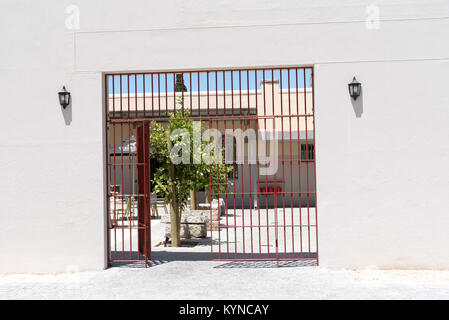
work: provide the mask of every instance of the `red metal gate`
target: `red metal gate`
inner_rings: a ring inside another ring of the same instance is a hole
[[[225,181],[211,181],[219,176],[211,174],[209,188],[200,192],[199,200],[204,203],[207,192],[211,195],[209,236],[211,243],[211,260],[308,260],[318,263],[316,191],[315,138],[313,75],[313,67],[287,67],[194,71],[114,74],[106,74],[106,107],[108,135],[108,185],[111,191],[108,196],[111,255],[110,262],[118,262],[151,259],[151,201],[152,195],[151,176],[155,166],[150,160],[149,121],[168,122],[170,113],[180,109],[187,110],[186,117],[201,121],[210,129],[222,134],[224,154],[223,163],[232,168],[226,176]],[[182,97],[183,104],[178,106],[176,99]],[[180,80],[183,90],[178,89]]]
[[[137,224],[141,227],[137,229],[138,235],[138,252],[148,259],[151,259],[151,215],[149,214],[151,203],[151,193],[149,189],[150,185],[146,177],[150,174],[149,147],[150,138],[149,134],[150,132],[148,123],[145,123],[137,128],[136,151],[137,157],[136,161],[137,173]]]
[[[106,136],[107,154],[106,158],[108,191],[106,200],[108,216],[108,244],[109,248],[108,263],[130,263],[142,261],[148,262],[151,258],[151,188],[149,176],[150,172],[150,135],[149,122],[145,119],[139,119],[138,111],[131,108],[130,75],[106,75]],[[126,94],[123,85],[126,76],[127,82]]]

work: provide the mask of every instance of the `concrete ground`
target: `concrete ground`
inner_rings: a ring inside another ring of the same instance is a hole
[[[152,248],[153,254],[150,268],[146,268],[140,263],[125,264],[102,271],[59,274],[51,275],[0,275],[0,299],[449,299],[449,271],[353,270],[332,270],[314,266],[314,261],[292,262],[283,262],[278,268],[275,262],[237,262],[211,261],[211,237],[203,239],[193,248],[172,248],[155,245],[164,239],[164,227],[159,220],[152,220]],[[123,234],[118,233],[116,244],[112,237],[111,242],[119,249],[136,251],[136,232],[127,230]],[[261,238],[264,250],[268,252],[268,245],[273,249],[273,241],[265,241],[267,235],[266,231]],[[234,234],[230,231],[230,254],[235,253]],[[257,227],[253,235],[255,252],[259,246]],[[237,212],[235,225],[243,224],[243,216]],[[227,238],[226,230],[221,230],[221,242]],[[271,227],[268,236],[273,239],[276,229]],[[272,226],[274,212],[270,212],[268,217]],[[304,239],[308,239],[309,227],[304,230]],[[279,228],[278,238],[283,238],[283,228]],[[237,254],[243,253],[243,246],[237,246]],[[247,233],[249,229],[245,229],[246,242],[252,235]],[[227,250],[227,243],[223,242],[220,249]],[[244,212],[246,224],[248,223],[248,212]],[[213,241],[217,240],[218,232],[214,232]],[[214,241],[214,253],[219,247]],[[243,237],[243,233],[238,232],[236,237]],[[266,221],[266,217],[261,217],[261,221]],[[246,255],[250,246],[246,246]],[[302,232],[294,232],[298,236]],[[283,219],[283,214],[278,220]]]
[[[0,299],[449,299],[449,271],[426,271],[330,270],[319,267],[301,267],[261,268],[203,261],[178,261],[164,263],[148,268],[113,268],[103,271],[53,275],[18,275],[0,276]]]

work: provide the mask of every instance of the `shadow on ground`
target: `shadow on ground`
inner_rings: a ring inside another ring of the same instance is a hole
[[[266,259],[268,260],[255,261],[244,261],[249,258],[248,254],[244,255],[240,253],[227,257],[222,256],[222,257],[215,253],[212,256],[211,252],[171,251],[160,250],[158,251],[153,251],[151,259],[148,263],[147,267],[155,267],[167,263],[177,261],[209,261],[207,262],[213,261],[218,262],[222,259],[230,259],[242,260],[240,261],[232,261],[213,267],[214,268],[268,268],[291,267],[305,267],[316,266],[315,254],[311,253],[309,258],[309,253],[303,253],[302,259],[312,259],[310,260],[282,260],[278,261],[274,260],[269,260],[276,258],[272,255],[257,255],[256,259]],[[116,260],[130,260],[130,261],[116,262],[112,263],[112,267],[139,268],[145,268],[145,258],[137,252],[128,252],[124,251],[117,254],[114,258]],[[279,257],[285,259],[295,259],[290,254],[285,257]],[[131,260],[138,260],[140,259],[143,261],[131,261]]]
[[[299,260],[295,261],[235,261],[227,263],[214,267],[215,268],[271,268],[294,267],[309,267],[317,265],[315,260]]]

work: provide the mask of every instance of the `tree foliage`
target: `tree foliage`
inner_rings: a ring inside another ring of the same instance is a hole
[[[167,204],[175,200],[180,214],[187,204],[190,190],[194,190],[211,189],[214,194],[223,193],[226,188],[226,174],[231,171],[233,167],[220,163],[207,163],[206,159],[213,156],[213,149],[207,149],[208,141],[195,144],[193,140],[194,134],[194,130],[199,127],[200,132],[195,133],[201,136],[204,130],[203,124],[195,127],[193,119],[189,118],[190,114],[187,110],[182,111],[178,111],[170,114],[170,119],[166,127],[154,120],[151,124],[151,133],[150,140],[152,153],[152,157],[156,158],[158,165],[152,181],[155,192],[164,199]],[[174,149],[170,150],[169,146],[173,146],[176,150],[180,151],[184,148],[190,148],[188,163],[182,162],[173,166],[174,168],[174,178],[170,178],[169,169],[172,164],[171,155]],[[176,135],[170,134],[182,130],[184,134]],[[182,104],[182,101],[177,102]]]

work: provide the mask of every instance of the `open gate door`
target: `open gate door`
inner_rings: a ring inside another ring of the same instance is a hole
[[[138,247],[139,253],[143,255],[147,259],[151,259],[151,227],[150,203],[151,199],[150,182],[150,156],[149,158],[150,147],[149,138],[150,140],[149,129],[149,123],[145,123],[137,128],[136,150],[137,152],[137,181],[138,201],[137,205],[138,215]]]

